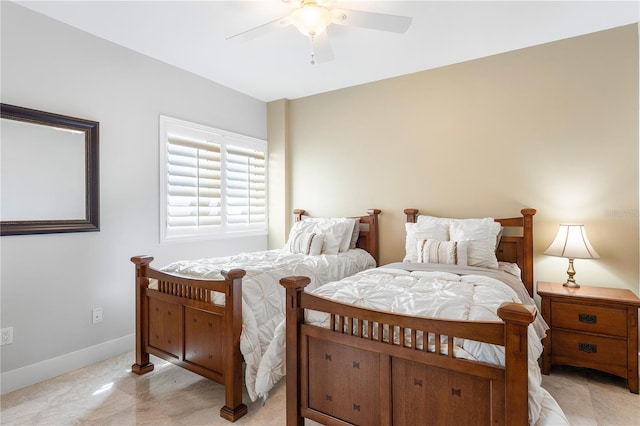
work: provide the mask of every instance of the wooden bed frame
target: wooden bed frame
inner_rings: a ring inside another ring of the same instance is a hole
[[[136,362],[132,366],[132,372],[139,375],[152,371],[155,367],[150,361],[151,354],[224,385],[225,389],[225,404],[220,411],[220,417],[233,422],[247,413],[247,406],[242,402],[243,384],[243,361],[240,349],[240,338],[242,326],[242,279],[246,272],[240,268],[222,272],[224,280],[206,280],[186,278],[162,272],[150,266],[153,256],[135,256],[130,259],[136,266]],[[357,246],[366,250],[378,261],[379,257],[378,234],[378,216],[381,211],[377,209],[369,209],[366,216],[360,216],[360,234]],[[223,293],[225,297],[225,306],[212,304],[211,291]],[[294,210],[295,221],[302,220],[305,210]],[[152,282],[158,285],[150,288]]]
[[[303,292],[310,279],[306,277],[288,277],[279,281],[286,289],[287,306],[286,331],[286,370],[287,426],[303,425],[306,418],[328,425],[406,425],[423,424],[524,425],[528,423],[528,362],[527,328],[537,315],[536,307],[512,303],[502,304],[497,313],[502,320],[493,322],[461,321],[414,317],[361,308],[332,301]],[[524,209],[520,218],[496,219],[505,226],[522,228],[522,236],[503,236],[497,258],[519,264],[523,274],[523,281],[532,294],[533,216],[536,210]],[[505,346],[505,366],[454,358],[452,350],[440,355],[440,336],[446,336],[448,347],[452,347],[454,337]],[[330,313],[330,327],[326,328],[304,324],[304,309]],[[416,347],[416,337],[429,332],[437,344],[434,351]],[[364,331],[363,324],[368,324],[368,330],[382,327],[396,332],[400,342]],[[417,209],[406,209],[407,221],[416,222]],[[411,343],[405,342],[405,330],[410,330]]]

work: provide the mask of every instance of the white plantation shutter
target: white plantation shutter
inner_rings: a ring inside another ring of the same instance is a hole
[[[227,145],[226,168],[226,187],[228,223],[233,224],[245,224],[266,223],[266,211],[265,196],[266,192],[265,181],[265,153],[234,146]]]
[[[175,135],[169,135],[167,147],[168,196],[167,211],[167,224],[168,228],[220,226],[222,222],[221,167],[220,145],[204,141],[189,140]]]
[[[161,241],[166,241],[189,238],[205,238],[222,236],[266,234],[267,226],[266,197],[266,142],[241,135],[161,116],[160,123],[161,167]]]

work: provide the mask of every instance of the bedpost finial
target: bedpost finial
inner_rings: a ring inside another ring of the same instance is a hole
[[[527,325],[534,321],[537,315],[537,310],[535,306],[531,305],[521,305],[523,304],[504,302],[506,303],[501,304],[497,311],[498,316],[506,322],[517,323]]]
[[[287,289],[292,288],[301,290],[308,285],[311,281],[309,277],[303,276],[291,276],[280,279],[280,284]]]
[[[221,273],[225,279],[237,279],[242,278],[246,275],[246,271],[242,269],[232,269],[228,271],[222,270]]]
[[[521,214],[524,216],[532,216],[536,214],[537,212],[537,210],[532,208],[525,208],[521,210]]]
[[[419,209],[411,208],[406,208],[408,209],[404,209],[404,212],[407,217],[406,222],[409,223],[416,223]]]
[[[129,260],[134,263],[138,265],[147,265],[151,263],[154,259],[154,257],[146,255],[142,255],[138,256],[134,256]]]

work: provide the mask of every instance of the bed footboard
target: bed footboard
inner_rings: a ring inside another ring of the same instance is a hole
[[[224,385],[225,389],[225,404],[220,411],[220,416],[230,421],[235,421],[247,413],[247,407],[242,401],[242,356],[240,352],[240,336],[242,328],[242,280],[246,271],[238,269],[222,272],[224,280],[202,280],[179,277],[156,270],[149,266],[154,257],[137,255],[130,260],[136,264],[136,362],[132,366],[132,373],[142,374],[152,371],[154,367],[149,358],[150,353]],[[212,303],[211,292],[223,293],[225,297],[224,305]]]
[[[279,281],[286,289],[286,368],[287,426],[302,425],[305,417],[324,424],[390,425],[429,424],[524,425],[528,423],[528,394],[527,327],[536,317],[535,307],[506,302],[497,310],[502,322],[477,322],[419,318],[360,308],[317,297],[303,291],[310,279],[303,277],[288,277]],[[505,366],[454,358],[452,349],[454,337],[505,346]],[[324,328],[304,323],[304,309],[329,313],[331,326]]]

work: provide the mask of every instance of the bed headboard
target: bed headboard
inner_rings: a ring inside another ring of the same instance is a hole
[[[371,254],[375,260],[377,265],[379,265],[378,219],[378,217],[381,213],[381,209],[367,209],[367,215],[355,217],[360,220],[360,234],[357,243],[357,247],[365,250]],[[296,222],[302,220],[306,211],[302,209],[295,209],[293,211]]]
[[[496,252],[496,257],[501,261],[517,263],[522,272],[522,281],[530,294],[533,298],[533,217],[536,213],[535,209],[527,208],[521,210],[521,217],[495,219],[495,221],[500,223],[504,228],[520,228],[513,236],[510,232],[502,236]],[[404,209],[408,223],[416,223],[419,209],[411,209]]]

